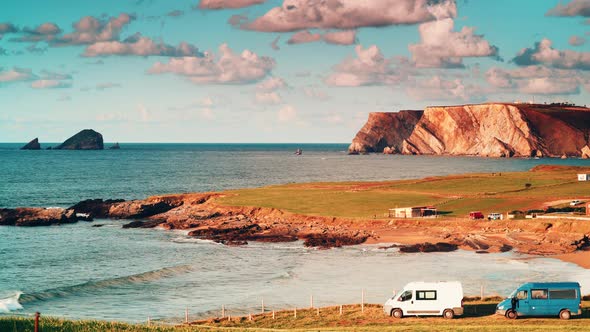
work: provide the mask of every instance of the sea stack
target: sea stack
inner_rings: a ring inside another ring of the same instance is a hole
[[[21,148],[21,150],[40,150],[41,148],[38,138],[35,138]]]
[[[53,148],[59,150],[104,150],[103,136],[99,133],[91,129],[84,129],[75,135],[71,137],[64,142],[58,146]]]

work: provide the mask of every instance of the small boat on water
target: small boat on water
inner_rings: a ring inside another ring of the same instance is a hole
[[[294,154],[297,155],[302,155],[303,152],[301,148],[298,148],[295,152]]]

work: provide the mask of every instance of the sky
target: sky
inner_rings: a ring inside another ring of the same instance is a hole
[[[590,104],[590,0],[204,0],[114,0],[92,1],[58,0],[4,0],[0,6],[0,142],[26,142],[37,136],[41,142],[59,142],[87,127],[101,132],[107,142],[284,143],[349,142],[367,119],[368,113],[493,101],[571,102],[581,105]]]

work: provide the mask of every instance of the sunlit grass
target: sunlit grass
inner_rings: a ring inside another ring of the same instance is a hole
[[[438,206],[440,210],[450,216],[465,216],[469,211],[478,210],[485,212],[506,212],[518,209],[542,208],[545,202],[555,199],[571,199],[583,195],[590,195],[590,182],[577,182],[576,170],[558,170],[554,171],[471,174],[411,180],[376,182],[317,183],[293,184],[229,191],[229,195],[219,200],[222,205],[237,206],[250,206],[275,208],[299,214],[356,218],[385,218],[389,209],[397,207],[431,205]]]

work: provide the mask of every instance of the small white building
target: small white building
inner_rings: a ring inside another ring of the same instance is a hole
[[[578,181],[590,181],[590,174],[578,174]]]
[[[390,217],[392,216],[396,218],[416,218],[433,217],[437,217],[437,208],[430,206],[424,206],[420,207],[407,207],[391,209],[389,211]]]

